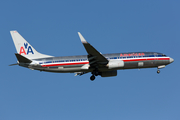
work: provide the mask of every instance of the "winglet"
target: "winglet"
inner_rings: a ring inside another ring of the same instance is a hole
[[[82,36],[80,32],[78,32],[78,34],[80,38],[82,43],[87,43],[87,42],[83,36]]]

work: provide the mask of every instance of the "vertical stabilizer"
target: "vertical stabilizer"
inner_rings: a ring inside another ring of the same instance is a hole
[[[19,54],[29,59],[35,59],[42,58],[53,57],[51,56],[42,54],[36,51],[23,37],[16,31],[10,31],[10,33],[12,37],[14,43],[18,54]]]

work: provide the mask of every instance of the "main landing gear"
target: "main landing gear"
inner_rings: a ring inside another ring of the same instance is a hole
[[[101,75],[99,74],[101,73],[97,70],[96,70],[92,72],[92,76],[90,78],[91,81],[94,81],[95,80],[95,76]]]
[[[94,81],[95,79],[95,75],[92,75],[90,78],[91,81]]]

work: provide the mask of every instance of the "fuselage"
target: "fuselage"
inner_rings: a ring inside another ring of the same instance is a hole
[[[104,67],[103,67],[98,70],[102,72],[105,71],[115,70],[124,69],[130,69],[143,68],[162,67],[169,64],[174,61],[173,59],[161,53],[153,52],[132,52],[128,53],[123,53],[107,54],[103,54],[103,56],[109,61],[114,62],[122,61],[123,63],[124,64],[113,68],[109,68],[108,65],[108,64]],[[90,65],[89,67],[90,62],[87,56],[88,55],[82,55],[80,56],[73,56],[57,57],[53,57],[37,59],[36,60],[35,58],[31,64],[23,64],[22,66],[37,70],[43,71],[54,72],[62,73],[75,72],[91,72],[95,69],[91,69]]]
[[[89,43],[87,42],[80,32],[78,32],[78,34],[83,45],[87,53],[87,55],[72,56],[58,57],[47,55],[40,53],[33,48],[17,31],[10,31],[14,43],[17,51],[15,54],[18,61],[18,63],[16,64],[11,64],[14,65],[21,65],[19,66],[30,68],[28,69],[43,71],[61,73],[75,73],[80,76],[86,73],[87,73],[91,72],[92,76],[89,78],[93,81],[95,78],[95,76],[108,77],[117,76],[117,70],[126,69],[147,68],[157,67],[158,68],[157,73],[160,73],[159,69],[164,67],[174,61],[173,59],[161,53],[153,52],[136,52],[122,53],[106,54],[102,54],[97,50]]]

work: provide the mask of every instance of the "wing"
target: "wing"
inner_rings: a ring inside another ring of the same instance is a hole
[[[88,54],[88,58],[90,66],[93,67],[99,67],[107,65],[108,61],[104,56],[95,49],[92,45],[87,42],[81,34],[82,33],[78,32],[80,38],[82,43],[83,43],[84,46]]]

